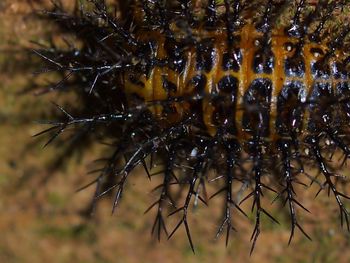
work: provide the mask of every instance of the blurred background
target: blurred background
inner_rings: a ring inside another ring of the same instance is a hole
[[[77,193],[76,190],[88,183],[95,177],[87,172],[104,148],[98,144],[90,146],[88,152],[80,153],[72,153],[69,147],[50,146],[43,148],[46,138],[37,138],[31,137],[46,127],[35,122],[49,117],[56,110],[51,101],[58,103],[65,100],[67,95],[49,94],[37,96],[31,88],[49,81],[53,77],[33,74],[39,67],[40,62],[29,50],[35,46],[32,41],[43,43],[55,34],[54,26],[34,15],[34,11],[50,7],[49,1],[1,0],[0,5],[0,262],[12,263],[19,262],[82,262],[86,263],[119,262],[267,262],[285,263],[294,262],[317,263],[338,262],[343,263],[350,262],[350,237],[348,232],[340,227],[337,205],[324,192],[314,201],[317,186],[310,187],[307,191],[300,191],[299,198],[312,214],[299,213],[304,228],[314,241],[308,241],[298,230],[292,243],[288,246],[290,227],[287,213],[274,213],[280,208],[274,204],[268,207],[282,224],[278,225],[263,217],[262,232],[253,255],[249,256],[254,217],[250,215],[250,221],[237,215],[236,222],[238,232],[233,232],[229,244],[225,248],[225,236],[216,240],[215,236],[222,208],[218,199],[210,203],[209,208],[199,206],[191,217],[190,222],[193,240],[195,244],[196,254],[192,254],[184,229],[180,229],[170,241],[163,236],[160,243],[150,234],[154,218],[154,211],[143,213],[155,199],[150,189],[158,184],[156,179],[149,182],[143,171],[139,170],[141,176],[135,176],[124,195],[121,205],[116,213],[111,215],[112,200],[108,198],[100,199],[96,213],[91,217],[87,213],[94,191],[93,186]],[[178,219],[170,217],[168,229],[172,230]],[[69,155],[68,159],[62,158]]]

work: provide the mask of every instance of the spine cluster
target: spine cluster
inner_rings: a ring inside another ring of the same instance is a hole
[[[262,214],[277,222],[263,205],[264,192],[269,192],[276,195],[288,209],[291,222],[290,243],[297,228],[308,238],[299,221],[296,211],[307,210],[296,197],[295,185],[303,184],[301,177],[316,167],[321,175],[320,190],[327,189],[332,193],[339,208],[341,221],[350,229],[349,214],[343,201],[350,198],[336,186],[341,178],[336,171],[343,170],[350,155],[350,132],[348,124],[350,120],[350,55],[348,51],[349,25],[329,25],[336,13],[349,6],[347,1],[319,1],[312,9],[306,0],[294,1],[273,0],[259,1],[225,0],[220,4],[214,0],[202,1],[132,1],[126,9],[119,2],[119,8],[115,13],[101,0],[92,0],[68,14],[59,2],[46,15],[59,23],[61,30],[77,35],[80,47],[68,42],[67,49],[54,46],[34,51],[48,64],[44,71],[53,70],[62,74],[62,81],[40,92],[70,90],[78,93],[82,108],[73,114],[58,106],[64,115],[63,121],[52,122],[52,127],[42,133],[53,132],[50,142],[71,126],[79,126],[78,140],[90,142],[95,134],[114,140],[112,151],[100,173],[91,184],[96,184],[94,203],[101,197],[114,191],[113,212],[117,207],[134,168],[141,163],[150,179],[154,162],[160,163],[164,169],[155,173],[162,175],[162,183],[154,190],[159,192],[159,198],[147,210],[156,209],[156,217],[152,231],[160,237],[163,231],[170,239],[180,226],[184,226],[192,249],[194,250],[188,219],[191,204],[200,201],[205,204],[218,195],[224,195],[224,213],[216,235],[226,231],[226,243],[233,226],[234,213],[246,214],[241,205],[251,199],[255,222],[252,238],[252,252],[260,232]],[[166,216],[180,214],[180,220],[172,231],[167,231]],[[209,198],[206,185],[214,180],[219,189]],[[344,155],[343,162],[336,166],[330,164],[334,153]],[[287,16],[287,22],[278,22]],[[244,198],[238,197],[247,191]]]

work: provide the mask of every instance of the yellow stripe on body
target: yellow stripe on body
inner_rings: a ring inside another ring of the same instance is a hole
[[[149,79],[142,75],[139,79],[146,84],[144,88],[136,87],[134,83],[126,82],[126,93],[130,94],[135,93],[142,97],[147,102],[158,100],[167,100],[169,94],[163,87],[163,75],[177,86],[177,92],[169,95],[177,97],[194,95],[194,87],[188,84],[195,75],[205,75],[207,82],[205,86],[205,97],[202,102],[203,116],[203,120],[209,134],[214,136],[217,129],[213,122],[212,118],[215,107],[212,105],[210,95],[222,78],[229,75],[237,78],[239,82],[236,101],[237,108],[235,112],[235,124],[238,133],[237,136],[240,140],[245,140],[249,139],[251,135],[243,129],[242,121],[244,109],[243,100],[246,93],[253,80],[262,78],[271,80],[272,84],[272,89],[270,109],[270,120],[269,127],[270,135],[267,139],[274,141],[279,137],[276,131],[277,105],[277,99],[285,84],[292,81],[298,81],[304,84],[306,93],[311,94],[314,81],[311,72],[311,62],[316,60],[309,50],[314,47],[325,49],[319,45],[307,43],[303,45],[303,55],[305,66],[305,72],[304,77],[287,77],[285,73],[284,64],[286,59],[294,54],[284,48],[287,42],[296,43],[299,39],[289,38],[284,35],[282,29],[274,30],[271,34],[271,48],[275,59],[272,74],[260,73],[254,73],[253,68],[254,53],[261,47],[254,45],[255,40],[261,38],[263,34],[257,31],[253,25],[245,25],[240,31],[240,41],[239,45],[242,55],[242,61],[239,71],[229,70],[225,71],[222,67],[223,54],[227,51],[227,40],[226,31],[220,31],[206,32],[206,34],[199,37],[211,37],[215,39],[213,46],[215,53],[215,58],[213,62],[212,69],[208,73],[196,70],[196,51],[195,47],[191,47],[185,52],[186,58],[185,70],[180,74],[170,69],[166,66],[162,67],[156,66],[151,70]],[[164,47],[165,37],[158,33],[153,33],[146,38],[157,39],[158,43],[157,51],[156,55],[158,59],[166,58],[167,55]],[[179,103],[173,103],[177,110],[177,116],[170,116],[168,122],[170,123],[179,121],[189,109],[190,102],[183,102]],[[160,118],[165,118],[162,115],[162,107],[158,105],[150,108],[153,113]],[[304,115],[303,125],[306,127],[309,112],[307,110]],[[329,80],[316,80],[335,83],[339,81],[332,78]],[[196,33],[201,32],[199,29]]]

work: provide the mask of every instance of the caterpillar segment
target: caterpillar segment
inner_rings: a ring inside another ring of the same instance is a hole
[[[329,49],[325,46],[309,41],[301,45],[297,38],[286,36],[284,28],[274,29],[265,44],[264,33],[258,31],[254,25],[246,25],[233,35],[234,47],[228,48],[226,32],[222,30],[211,32],[206,32],[204,39],[184,51],[180,49],[181,43],[173,43],[160,34],[152,33],[143,40],[147,43],[158,43],[154,48],[154,60],[167,62],[160,65],[152,67],[147,74],[139,74],[136,83],[134,73],[126,72],[125,92],[131,97],[136,94],[146,102],[163,101],[173,98],[202,95],[201,107],[203,120],[208,133],[212,136],[216,135],[218,126],[228,126],[234,136],[243,142],[258,133],[268,141],[275,142],[283,136],[290,136],[289,131],[299,133],[303,130],[302,126],[307,127],[314,117],[310,115],[313,111],[301,105],[306,105],[309,100],[318,101],[321,92],[335,95],[348,86],[348,77],[339,68],[340,55],[337,55],[328,61],[326,67],[333,70],[326,74],[317,69],[317,65]],[[165,121],[170,125],[178,121],[191,110],[190,102],[174,102],[169,110],[159,105],[150,108],[156,117]],[[173,57],[177,51],[180,63]]]

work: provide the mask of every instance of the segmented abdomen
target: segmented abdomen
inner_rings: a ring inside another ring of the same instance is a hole
[[[336,96],[344,96],[349,90],[348,74],[337,59],[340,54],[335,54],[330,60],[323,60],[329,51],[325,45],[309,42],[304,43],[298,47],[299,40],[285,35],[282,29],[272,31],[270,40],[265,40],[264,35],[252,26],[246,25],[234,36],[235,44],[229,48],[225,31],[206,31],[204,36],[200,36],[201,31],[196,31],[201,40],[191,45],[182,45],[181,41],[171,40],[160,34],[152,33],[145,36],[145,41],[155,44],[153,48],[154,58],[159,64],[150,68],[146,72],[128,75],[126,86],[126,93],[140,96],[145,102],[160,101],[166,101],[170,98],[188,97],[201,95],[200,107],[194,97],[192,101],[176,102],[162,106],[158,105],[150,108],[158,118],[164,118],[171,122],[179,119],[193,110],[201,110],[203,121],[209,134],[214,135],[218,126],[225,126],[235,135],[244,138],[250,135],[258,135],[264,137],[268,137],[273,140],[277,137],[298,133],[306,127],[308,131],[317,130],[317,126],[321,123],[315,118],[322,118],[322,113],[316,111],[321,108],[325,111],[325,107],[316,107],[320,104],[331,105],[324,102]]]

